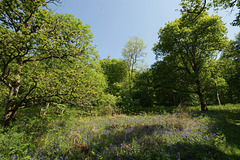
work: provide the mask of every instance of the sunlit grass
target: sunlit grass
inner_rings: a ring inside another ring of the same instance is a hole
[[[163,114],[153,115],[149,115],[145,114],[132,116],[123,115],[91,117],[87,116],[85,117],[81,116],[74,110],[69,110],[66,114],[55,117],[48,116],[43,119],[35,118],[27,118],[17,122],[8,132],[1,131],[0,140],[0,159],[145,159],[225,159],[240,159],[240,126],[238,125],[240,118],[240,105],[229,105],[222,106],[209,106],[209,112],[203,113],[199,111],[199,107],[191,107],[185,108],[183,113],[171,113],[163,112]]]

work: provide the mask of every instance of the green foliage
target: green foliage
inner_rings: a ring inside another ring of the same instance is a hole
[[[91,107],[96,104],[103,94],[103,92],[107,86],[105,78],[101,70],[98,59],[98,55],[91,44],[93,36],[88,25],[83,25],[82,21],[69,14],[64,14],[54,13],[43,8],[47,5],[44,1],[34,1],[30,4],[25,1],[13,1],[13,3],[3,0],[0,3],[1,12],[0,10],[0,58],[0,75],[1,87],[3,84],[3,98],[6,97],[6,101],[5,106],[6,110],[3,122],[4,126],[8,125],[10,120],[14,118],[16,111],[21,107],[31,107],[45,105],[48,103],[56,103],[60,105],[71,105],[84,108]],[[7,88],[8,95],[4,95]]]
[[[140,38],[135,36],[131,36],[129,42],[128,40],[124,47],[122,51],[122,55],[124,59],[125,60],[128,67],[128,74],[129,88],[130,92],[131,92],[134,68],[135,69],[141,68],[141,66],[144,62],[143,58],[142,60],[141,58],[145,57],[147,54],[147,52],[142,51],[146,48],[146,44],[145,46],[143,39]]]
[[[239,105],[210,106],[207,113],[198,111],[197,107],[188,107],[188,105],[199,104],[196,95],[200,97],[201,107],[206,99],[211,105],[221,101],[225,103],[236,103],[239,99],[239,76],[239,47],[240,33],[234,41],[230,41],[226,50],[225,46],[227,45],[226,28],[218,16],[209,16],[201,6],[203,1],[182,0],[182,17],[165,25],[159,32],[159,41],[155,44],[153,49],[157,57],[163,58],[147,70],[142,70],[143,58],[148,53],[142,52],[146,47],[142,39],[134,36],[126,44],[122,51],[124,60],[108,59],[99,60],[98,55],[91,43],[93,36],[88,25],[83,25],[82,21],[69,14],[59,14],[45,9],[48,3],[44,0],[28,2],[23,0],[15,0],[11,2],[2,0],[0,6],[0,115],[4,115],[3,127],[0,128],[0,159],[221,159],[236,159],[240,156],[239,117]],[[205,6],[221,7],[226,8],[234,6],[239,7],[239,1],[212,1]],[[216,60],[217,53],[225,48],[220,60]],[[192,20],[197,15],[185,13],[186,11],[198,13],[197,19]],[[127,116],[120,113],[127,113],[135,116]],[[234,25],[239,25],[237,18]],[[48,2],[58,2],[58,0],[52,0]],[[14,122],[9,121],[16,118]]]
[[[226,45],[227,41],[227,37],[225,36],[226,28],[221,20],[219,16],[209,16],[206,12],[202,12],[196,22],[190,22],[189,19],[188,14],[183,14],[181,18],[169,23],[163,28],[160,29],[159,34],[159,42],[155,44],[153,49],[157,57],[161,57],[167,63],[169,67],[169,72],[171,69],[175,72],[168,74],[171,76],[164,78],[167,80],[174,80],[178,79],[177,85],[170,87],[178,91],[188,93],[194,93],[199,96],[202,110],[207,110],[206,105],[206,97],[205,93],[210,81],[211,77],[211,72],[210,65],[211,67],[211,62],[217,54],[217,52],[223,49]]]
[[[146,108],[153,107],[153,101],[154,103],[153,97],[154,99],[154,94],[153,89],[154,91],[153,84],[152,78],[153,78],[151,70],[145,70],[145,71],[137,73],[135,76],[133,81],[134,83],[133,92],[132,90],[133,105],[136,111],[140,109],[141,107]]]
[[[220,60],[222,64],[221,68],[222,72],[222,74],[227,83],[228,87],[227,86],[225,94],[224,98],[227,103],[237,103],[239,102],[240,94],[239,87],[240,89],[239,83],[240,85],[240,71],[240,51],[239,53],[240,47],[240,43],[239,45],[240,37],[240,33],[236,36],[236,40],[233,40],[229,42],[228,48],[226,48],[222,55],[221,54]]]
[[[141,59],[147,55],[147,52],[144,52],[144,49],[146,48],[146,44],[145,46],[143,39],[140,38],[135,36],[131,36],[130,39],[125,45],[122,51],[122,55],[128,67],[128,90],[124,90],[122,93],[122,97],[124,109],[123,110],[127,113],[134,112],[132,111],[136,110],[133,105],[139,105],[137,104],[136,103],[136,99],[134,103],[132,92],[133,82],[133,80],[135,75],[141,70],[143,70],[144,63],[144,59]]]
[[[194,20],[195,19],[203,12],[210,9],[210,8],[214,8],[215,11],[218,11],[219,9],[224,10],[231,8],[229,12],[231,12],[235,9],[238,9],[240,12],[240,1],[238,0],[208,0],[210,1],[204,0],[181,0],[180,6],[181,5],[182,7],[181,12],[184,13],[190,13]],[[240,13],[239,11],[236,15],[236,18],[232,23],[233,26],[239,26],[240,24]]]
[[[131,36],[129,40],[125,45],[122,51],[122,55],[127,64],[130,69],[135,69],[140,67],[141,65],[139,63],[143,62],[143,59],[140,58],[143,58],[148,54],[142,50],[146,49],[146,45],[144,43],[143,39],[136,36]]]
[[[199,107],[186,107],[184,113],[169,113],[166,111],[159,115],[149,115],[147,114],[135,116],[127,116],[123,115],[99,117],[78,117],[80,112],[75,109],[66,109],[66,114],[55,117],[49,116],[43,120],[34,118],[30,116],[23,118],[18,118],[16,125],[0,130],[0,141],[3,146],[0,151],[0,159],[84,159],[114,159],[118,158],[125,159],[211,159],[228,159],[233,160],[238,159],[240,155],[239,140],[239,105],[228,105],[221,106],[209,106],[209,112],[199,112]],[[31,108],[27,109],[23,109],[23,115],[29,114],[33,114]],[[170,107],[158,107],[162,110],[168,109]]]
[[[187,105],[192,105],[197,104],[199,103],[196,97],[197,96],[192,93],[191,94],[191,90],[190,85],[185,81],[189,80],[187,75],[185,72],[181,71],[176,68],[176,64],[169,61],[167,56],[164,60],[165,61],[160,61],[153,64],[151,68],[152,72],[152,77],[153,81],[152,83],[154,90],[154,101],[157,105],[172,106],[176,106],[183,102]]]
[[[96,115],[113,115],[119,112],[120,112],[120,111],[116,104],[117,104],[117,98],[114,96],[110,94],[105,94],[100,97],[102,98],[98,100],[98,102],[97,106],[95,110],[96,111]]]
[[[125,62],[121,60],[113,59],[107,58],[109,59],[104,59],[100,60],[100,63],[103,70],[103,72],[107,79],[108,84],[108,88],[105,90],[109,93],[115,96],[119,96],[120,92],[123,87],[123,83],[126,81],[128,74],[128,67]]]
[[[3,84],[0,82],[0,107],[4,107],[4,104],[6,104],[8,92],[8,88]]]

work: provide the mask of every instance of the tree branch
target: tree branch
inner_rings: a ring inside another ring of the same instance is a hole
[[[31,79],[34,81],[34,85],[27,93],[21,101],[21,104],[24,102],[34,89],[37,88],[37,83],[34,78]]]
[[[204,0],[203,6],[201,7],[200,11],[196,12],[195,10],[198,10],[198,5],[194,10],[193,12],[192,10],[192,12],[188,10],[188,13],[197,14],[195,18],[193,19],[194,23],[198,18],[202,12],[203,12],[206,7],[206,2],[207,4],[206,0]]]

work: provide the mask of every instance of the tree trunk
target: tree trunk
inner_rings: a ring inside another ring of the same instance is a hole
[[[132,88],[133,74],[133,67],[135,66],[132,65],[130,77],[130,85],[129,83],[130,87],[129,85],[130,89],[130,97],[132,94]]]
[[[2,125],[5,127],[9,125],[11,120],[15,120],[15,114],[19,107],[19,106],[16,100],[14,99],[17,98],[20,86],[20,79],[16,81],[14,87],[11,87],[9,94],[8,102],[6,107],[5,110],[4,119],[3,117]]]
[[[4,117],[2,123],[3,126],[5,127],[9,125],[11,120],[15,120],[15,114],[18,109],[20,106],[21,105],[19,100],[16,100],[20,97],[18,97],[21,79],[20,74],[22,70],[21,71],[22,62],[22,58],[18,59],[17,58],[18,66],[16,66],[15,73],[16,73],[15,80],[12,81],[9,93],[7,105],[5,109],[5,112]]]
[[[208,111],[207,104],[205,99],[202,93],[199,94],[199,95],[201,106],[201,111]]]
[[[15,104],[17,103],[13,100],[9,100],[8,105],[5,110],[4,118],[3,119],[2,124],[4,127],[9,126],[11,120],[15,120],[15,114],[18,109],[18,105]]]
[[[201,111],[208,111],[207,104],[205,98],[203,94],[203,90],[201,86],[200,80],[196,80],[197,89],[197,93],[199,97],[201,105]]]
[[[221,105],[221,103],[218,91],[218,84],[217,84],[215,76],[213,72],[211,70],[211,74],[214,80],[216,91],[216,97],[219,105]]]
[[[129,65],[128,68],[128,79],[129,77],[128,81],[129,79],[129,85],[128,83],[129,87],[129,91],[131,87],[131,65]]]
[[[221,102],[220,97],[218,92],[217,83],[215,83],[216,89],[216,94],[219,106],[220,104],[221,106]]]
[[[131,94],[131,71],[129,71],[129,90]]]

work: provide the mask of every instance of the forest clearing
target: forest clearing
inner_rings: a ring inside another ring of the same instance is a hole
[[[240,160],[240,34],[239,30],[240,22],[240,0],[179,0],[178,9],[167,11],[173,5],[166,1],[153,0],[149,1],[141,0],[132,0],[127,3],[119,3],[119,1],[103,0],[80,1],[54,0],[0,0],[0,156],[0,160],[73,160],[84,159],[89,160],[108,159],[131,160],[135,159],[150,160],[160,159],[167,160]],[[106,54],[96,46],[104,42],[109,42],[101,48],[115,48],[110,54],[121,53],[121,57],[117,59],[110,56],[99,57]],[[227,23],[217,12],[221,10],[236,14],[232,15],[234,19]],[[144,36],[151,48],[150,58],[154,59],[150,67],[145,63],[149,52],[144,40],[134,33]],[[63,11],[65,7],[59,12],[53,9],[59,7],[62,1],[66,6],[70,7],[69,11]],[[237,32],[228,36],[229,25],[235,28]],[[92,29],[85,23],[91,19],[93,23]],[[166,16],[173,21],[165,20]],[[123,39],[130,38],[124,43]],[[175,17],[177,12],[180,17]]]
[[[25,109],[25,113],[19,114],[18,120],[14,126],[6,134],[1,130],[0,142],[1,142],[0,158],[4,160],[13,159],[82,159],[140,159],[144,160],[149,159],[172,159],[176,160],[185,159],[214,159],[235,160],[240,159],[240,113],[239,104],[233,105],[228,105],[219,106],[209,106],[209,111],[205,113],[200,112],[199,107],[186,107],[184,111],[180,112],[176,107],[160,107],[155,109],[161,113],[143,113],[138,115],[90,116],[78,116],[83,113],[71,109],[62,115],[57,115],[51,114],[43,119],[36,118],[35,115],[28,116],[36,112]],[[27,117],[23,116],[28,114]]]

